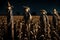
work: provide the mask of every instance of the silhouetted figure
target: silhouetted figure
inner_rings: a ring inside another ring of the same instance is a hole
[[[58,13],[56,9],[53,9],[53,20],[52,21],[54,29],[55,29],[53,33],[54,36],[53,37],[57,37],[55,38],[58,40],[60,39],[58,32],[59,34],[58,30],[59,26],[58,21],[59,23],[59,17]],[[54,34],[55,34],[56,35],[54,35]]]
[[[32,18],[30,12],[30,8],[26,6],[24,8],[24,17],[25,23],[28,23]]]
[[[30,22],[32,18],[31,14],[30,13],[30,8],[26,6],[24,8],[24,15],[25,27],[24,28],[26,29],[22,29],[25,31],[23,33],[25,34],[23,34],[26,38],[27,36],[26,40],[30,40],[30,31],[29,33],[30,29]],[[25,39],[25,38],[24,37],[24,39]]]
[[[12,19],[13,21],[12,12],[12,7],[8,1],[8,11],[7,18],[7,22],[8,30],[7,28],[8,32],[8,35],[7,40],[14,40],[14,31],[12,30],[14,30],[13,26],[13,22]]]
[[[53,24],[54,28],[58,29],[58,27],[59,17],[58,13],[56,9],[53,9]]]
[[[42,9],[44,10],[41,10],[40,22],[41,30],[41,34],[40,32],[41,35],[39,36],[43,38],[43,39],[44,40],[44,39],[47,40],[49,39],[50,40],[50,27],[48,16],[45,14],[47,14],[46,10]],[[42,36],[43,35],[45,36]],[[40,38],[40,39],[41,39],[42,38]]]

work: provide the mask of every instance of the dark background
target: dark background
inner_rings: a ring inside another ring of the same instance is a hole
[[[31,9],[31,13],[33,13],[37,15],[39,15],[39,11],[42,9],[44,9],[49,13],[47,14],[52,14],[53,7],[54,8],[56,8],[60,14],[60,1],[59,0],[0,0],[0,14],[6,14],[7,12],[7,5],[8,1],[9,1],[14,8],[13,9],[13,14],[17,14],[17,15],[21,14],[22,16],[23,10],[23,6],[29,6]]]

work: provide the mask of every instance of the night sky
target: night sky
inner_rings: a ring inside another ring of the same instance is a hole
[[[58,0],[9,0],[11,4],[14,8],[13,9],[13,14],[19,13],[22,14],[23,12],[23,6],[29,6],[31,9],[31,13],[33,12],[37,12],[35,13],[39,14],[39,11],[42,9],[46,9],[48,13],[49,12],[52,13],[53,8],[56,8],[59,12],[60,10],[60,1]],[[1,0],[0,3],[0,15],[2,13],[6,14],[7,10],[5,9],[7,9],[7,5],[8,1],[6,0]]]

